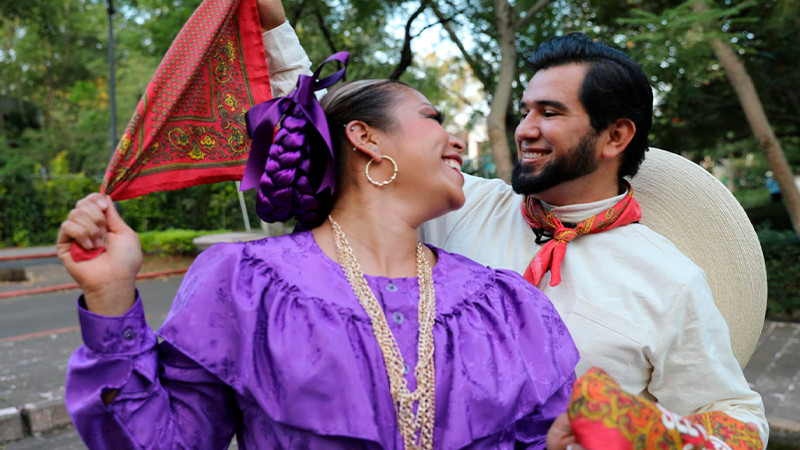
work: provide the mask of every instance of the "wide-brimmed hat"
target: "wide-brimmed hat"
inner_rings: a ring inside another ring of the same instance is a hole
[[[704,270],[718,308],[728,324],[734,355],[743,368],[751,356],[763,327],[767,297],[767,283],[764,259],[758,238],[752,225],[740,204],[722,183],[700,166],[679,155],[651,147],[638,173],[630,180],[643,212],[642,223],[666,237],[681,251]]]

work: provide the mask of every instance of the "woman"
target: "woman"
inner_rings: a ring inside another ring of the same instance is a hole
[[[562,321],[546,297],[513,272],[489,269],[458,255],[418,243],[417,226],[464,204],[459,157],[465,143],[444,131],[441,115],[422,94],[402,83],[388,80],[368,80],[339,85],[322,99],[337,171],[334,197],[303,195],[321,185],[327,168],[308,152],[322,145],[317,129],[285,116],[260,179],[259,212],[262,217],[283,213],[285,197],[297,199],[291,213],[307,231],[246,243],[216,245],[201,254],[189,270],[157,338],[147,326],[134,281],[143,259],[136,234],[123,223],[110,201],[95,193],[80,201],[61,227],[58,242],[62,261],[84,291],[78,306],[85,345],[75,352],[68,368],[66,403],[78,431],[91,448],[226,448],[234,433],[244,448],[513,448],[517,443],[543,449],[548,426],[566,408],[578,354]],[[104,244],[108,250],[96,259],[75,264],[68,254],[72,241],[87,249]],[[275,162],[289,154],[305,175],[286,178]]]

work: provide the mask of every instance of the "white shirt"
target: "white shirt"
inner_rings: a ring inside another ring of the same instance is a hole
[[[562,267],[562,283],[555,287],[549,286],[550,272],[545,275],[539,287],[552,301],[566,323],[581,354],[576,373],[581,376],[589,367],[599,366],[615,378],[626,391],[654,399],[673,412],[684,415],[710,411],[722,411],[737,419],[757,424],[764,446],[769,435],[761,396],[750,389],[732,352],[727,325],[715,305],[703,271],[680,252],[667,239],[641,224],[632,224],[593,235],[581,236],[569,243]],[[521,214],[522,197],[501,180],[488,180],[465,174],[466,203],[462,208],[425,224],[420,230],[421,239],[449,251],[463,254],[490,267],[512,269],[522,274],[540,246]],[[286,95],[295,85],[298,74],[309,73],[310,63],[291,27],[287,22],[263,35],[274,96]],[[621,196],[594,203],[551,208],[552,212],[563,221],[575,223],[618,203]]]
[[[763,444],[767,443],[768,429],[761,397],[749,387],[732,352],[727,325],[715,305],[703,271],[666,239],[642,224],[636,223],[595,234],[580,236],[569,243],[562,266],[562,283],[551,287],[549,271],[538,286],[552,301],[564,320],[581,354],[581,359],[576,369],[579,376],[593,366],[601,367],[619,382],[626,391],[655,400],[675,413],[686,415],[709,411],[722,411],[739,420],[755,423],[759,428]],[[424,224],[420,231],[421,239],[452,252],[460,253],[490,267],[513,269],[522,275],[540,246],[521,213],[522,196],[517,194],[502,180],[488,180],[464,174],[466,202],[462,208]],[[552,208],[551,212],[564,222],[575,223],[615,205],[622,196],[593,203]]]
[[[310,74],[311,63],[301,45],[295,32],[288,21],[278,26],[261,34],[266,54],[266,61],[269,72],[270,82],[273,97],[282,97],[292,91],[297,84],[299,74]]]

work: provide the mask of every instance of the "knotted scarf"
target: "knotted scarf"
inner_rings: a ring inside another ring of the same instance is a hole
[[[551,271],[550,286],[556,286],[561,283],[561,265],[565,255],[568,243],[578,236],[597,233],[635,222],[641,219],[642,213],[640,206],[635,198],[631,185],[623,180],[628,193],[617,204],[601,213],[590,217],[571,227],[564,224],[542,205],[540,201],[529,195],[524,196],[521,209],[524,219],[537,235],[537,244],[543,234],[552,233],[552,239],[546,242],[534,257],[522,277],[537,287],[547,271]]]

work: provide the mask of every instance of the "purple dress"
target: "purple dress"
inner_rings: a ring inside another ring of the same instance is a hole
[[[200,255],[187,274],[158,337],[146,324],[140,298],[123,317],[103,317],[87,311],[79,299],[79,316],[84,343],[70,358],[66,386],[66,404],[78,432],[90,448],[226,448],[235,433],[241,448],[276,449],[403,449],[382,355],[367,316],[359,304],[340,266],[322,251],[309,231],[247,243],[217,244]],[[514,272],[486,268],[462,256],[433,248],[439,258],[432,270],[436,293],[435,346],[435,448],[512,449],[517,442],[543,449],[547,429],[557,415],[566,410],[578,355],[567,329],[548,299]],[[418,279],[366,276],[383,309],[405,359],[410,391],[416,388],[412,371],[416,364]],[[105,407],[100,395],[108,389],[121,389],[115,400]]]

